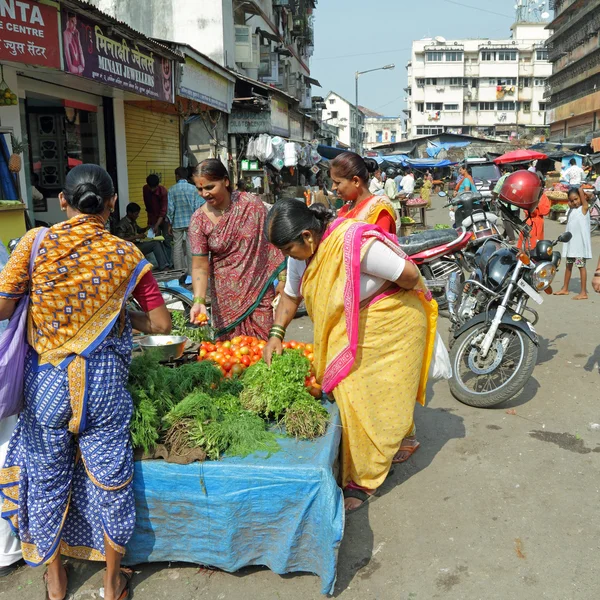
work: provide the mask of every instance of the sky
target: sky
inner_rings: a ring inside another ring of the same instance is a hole
[[[403,99],[406,95],[407,77],[406,64],[410,60],[412,40],[427,37],[443,36],[447,39],[474,38],[489,38],[504,39],[510,37],[510,27],[515,19],[515,0],[319,0],[315,14],[315,53],[311,61],[311,76],[321,82],[322,88],[313,86],[311,94],[324,96],[332,90],[354,103],[355,72],[377,68],[392,63],[396,65],[395,69],[366,74],[360,77],[359,104],[386,116],[399,115],[405,106]]]

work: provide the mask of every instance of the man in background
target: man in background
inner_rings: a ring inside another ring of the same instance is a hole
[[[126,216],[119,221],[116,227],[115,235],[127,241],[133,242],[146,257],[153,252],[157,262],[159,270],[168,270],[168,263],[164,251],[162,243],[154,240],[144,241],[140,241],[146,238],[146,233],[150,227],[142,228],[136,223],[142,207],[135,203],[129,203],[126,208]]]
[[[576,161],[573,157],[570,161],[570,167],[563,172],[562,179],[564,180],[571,186],[578,186],[582,184],[586,177],[584,170],[578,166]]]
[[[175,172],[177,183],[169,189],[167,218],[169,219],[173,233],[173,260],[175,269],[191,274],[192,253],[188,235],[188,229],[193,213],[204,204],[204,200],[198,192],[197,188],[188,182],[188,169],[180,166]]]
[[[148,217],[148,224],[156,235],[164,236],[163,249],[169,265],[173,266],[172,255],[172,239],[169,230],[169,225],[167,221],[168,199],[168,192],[166,188],[160,184],[160,179],[158,175],[154,174],[150,174],[146,180],[146,184],[143,188],[143,197],[144,203]]]

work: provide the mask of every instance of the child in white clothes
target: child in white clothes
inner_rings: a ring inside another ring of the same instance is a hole
[[[590,218],[587,194],[580,188],[571,188],[568,193],[569,211],[566,230],[572,234],[572,239],[563,245],[562,257],[567,261],[563,288],[554,295],[569,295],[569,284],[574,264],[580,269],[581,289],[579,294],[573,297],[573,300],[588,300],[586,261],[592,258],[591,243]]]

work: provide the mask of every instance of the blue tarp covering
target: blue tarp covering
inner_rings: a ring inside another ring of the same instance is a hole
[[[123,562],[132,565],[149,562],[165,562],[172,561],[194,563],[234,572],[249,565],[264,565],[276,573],[309,572],[317,574],[322,580],[322,594],[333,593],[336,576],[337,556],[344,529],[344,510],[342,493],[336,482],[333,470],[336,463],[341,436],[341,423],[337,405],[328,405],[332,420],[324,437],[308,442],[301,442],[288,438],[280,439],[281,451],[270,456],[255,455],[245,458],[230,458],[187,465],[177,465],[158,460],[136,462],[133,482],[137,512],[136,527]]]
[[[375,158],[378,164],[389,163],[395,165],[399,165],[403,167],[411,166],[412,167],[425,169],[432,168],[442,168],[456,164],[453,162],[446,159],[441,160],[427,159],[413,159],[405,155],[381,155]]]
[[[430,146],[429,146],[426,151],[429,157],[435,158],[442,150],[448,150],[452,148],[461,148],[469,146],[472,142],[430,142]]]

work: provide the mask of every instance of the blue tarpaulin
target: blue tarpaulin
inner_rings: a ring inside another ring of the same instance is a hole
[[[137,514],[135,530],[123,562],[129,565],[151,562],[189,562],[234,572],[246,566],[263,565],[280,575],[293,572],[310,572],[319,575],[322,583],[322,594],[332,594],[335,583],[338,551],[344,528],[343,496],[334,476],[341,436],[341,423],[337,405],[328,405],[331,419],[326,436],[312,441],[298,441],[288,438],[280,439],[281,450],[269,456],[257,454],[244,458],[231,457],[216,461],[178,465],[156,460],[136,462],[133,482]]]
[[[446,159],[441,160],[429,159],[413,159],[405,155],[381,155],[375,158],[379,165],[386,163],[394,165],[399,165],[403,167],[411,167],[424,169],[435,168],[442,168],[456,164],[456,163]]]
[[[426,151],[429,157],[435,158],[442,150],[448,150],[452,148],[463,148],[469,146],[472,142],[429,142],[429,145]]]

